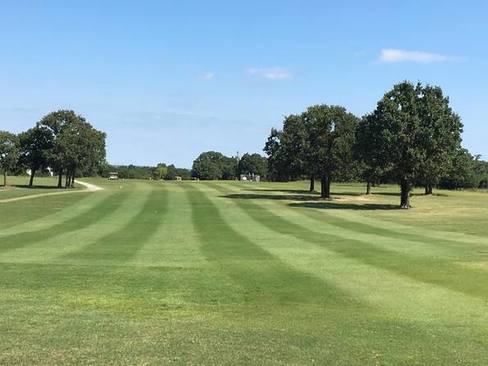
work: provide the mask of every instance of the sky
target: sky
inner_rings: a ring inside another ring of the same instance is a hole
[[[191,167],[192,162],[202,151],[215,150],[228,155],[261,152],[271,127],[280,127],[285,115],[301,112],[311,105],[321,103],[342,105],[358,116],[371,112],[382,95],[398,82],[408,80],[441,86],[464,123],[463,144],[473,153],[488,159],[488,45],[488,1],[288,1],[284,0],[252,1],[108,1],[43,1],[1,0],[0,5],[0,130],[19,132],[31,127],[45,114],[58,109],[72,109],[83,116],[98,129],[107,132],[107,160],[114,164],[154,165],[159,162],[172,163],[179,167]]]

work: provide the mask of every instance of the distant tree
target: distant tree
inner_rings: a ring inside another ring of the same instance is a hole
[[[267,159],[262,156],[258,154],[250,154],[246,153],[240,158],[238,165],[238,174],[250,174],[259,175],[265,177],[267,173]]]
[[[237,176],[237,166],[238,162],[237,158],[224,156],[220,164],[222,174],[220,178],[220,179],[229,180],[235,179]]]
[[[0,131],[0,169],[3,170],[4,180],[3,185],[6,186],[7,184],[7,172],[15,167],[19,157],[19,151],[18,140],[17,136],[9,132],[5,131]]]
[[[222,163],[226,157],[219,152],[209,151],[210,152],[205,152],[199,155],[195,161],[193,162],[192,171],[193,176],[203,180],[210,180],[221,179],[222,175]]]
[[[162,163],[159,163],[157,166],[158,179],[167,179],[167,175],[169,170],[169,168],[166,164]]]
[[[477,158],[470,154],[468,150],[463,148],[457,149],[448,172],[446,172],[445,176],[440,179],[439,186],[446,189],[475,188],[478,187],[476,176]]]
[[[413,183],[418,179],[428,177],[433,179],[443,172],[455,150],[450,150],[454,145],[453,141],[457,141],[462,126],[459,120],[448,108],[439,91],[435,90],[432,97],[436,102],[424,99],[425,95],[429,95],[430,91],[418,84],[414,85],[408,82],[403,82],[396,85],[378,102],[377,107],[371,116],[372,120],[371,126],[373,135],[378,137],[376,146],[374,148],[376,154],[389,163],[389,176],[400,184],[401,190],[401,208],[410,208],[410,193]],[[433,104],[437,112],[429,117],[428,110]],[[434,174],[428,175],[428,169],[434,169]],[[437,117],[441,110],[442,117]]]
[[[44,168],[47,168],[51,152],[53,148],[53,137],[51,131],[44,126],[39,125],[24,132],[19,135],[20,159],[21,164],[30,170],[30,174],[29,187],[32,187],[36,172]]]
[[[308,160],[307,165],[311,173],[318,174],[321,180],[321,198],[330,198],[330,185],[331,181],[340,171],[344,171],[351,168],[354,163],[352,151],[352,147],[355,141],[355,132],[358,122],[358,118],[352,114],[347,112],[343,107],[337,106],[317,105],[308,108],[304,115],[305,123],[307,130],[307,140],[310,147],[310,153],[306,155]]]

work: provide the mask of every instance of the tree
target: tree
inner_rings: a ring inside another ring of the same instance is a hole
[[[377,148],[380,143],[380,136],[375,129],[375,121],[373,115],[366,115],[359,122],[356,132],[356,140],[353,149],[353,153],[356,160],[361,166],[360,169],[362,178],[366,181],[366,193],[368,196],[371,192],[371,186],[374,182],[378,182],[388,169],[388,162],[384,161],[384,156],[380,154]]]
[[[13,134],[6,131],[0,131],[0,169],[3,170],[4,178],[4,186],[8,185],[7,184],[7,174],[8,170],[14,169],[15,166],[19,157],[18,140],[17,136]]]
[[[331,181],[338,172],[350,169],[354,162],[353,158],[352,149],[355,139],[355,132],[358,122],[358,118],[352,114],[347,112],[345,108],[339,106],[317,105],[308,108],[304,115],[304,119],[307,132],[307,142],[309,146],[306,165],[310,174],[316,174],[320,176],[321,182],[321,198],[330,198],[330,187]]]
[[[446,106],[444,98],[439,96],[439,90],[433,90],[435,103],[425,95],[430,96],[431,90],[424,87],[420,84],[414,85],[408,82],[403,82],[396,85],[378,102],[377,107],[371,116],[370,126],[371,132],[376,139],[375,154],[389,164],[388,170],[389,176],[400,184],[401,190],[400,208],[410,208],[410,192],[413,184],[416,180],[427,177],[434,179],[444,170],[455,151],[453,140],[457,142],[462,126],[458,117],[454,115]],[[434,169],[436,173],[429,176],[428,169]],[[443,111],[439,118],[439,111]]]
[[[199,155],[193,163],[192,170],[192,174],[193,176],[203,180],[210,180],[221,179],[222,175],[222,164],[224,159],[224,155],[218,152],[210,151],[209,152],[205,152]]]
[[[267,159],[260,155],[256,153],[254,154],[250,154],[246,153],[240,158],[238,165],[238,174],[244,174],[259,175],[265,177],[267,173]]]
[[[305,123],[304,114],[300,115],[290,115],[285,118],[283,124],[283,131],[281,139],[282,149],[283,166],[285,167],[291,179],[295,179],[300,177],[305,174],[310,174],[311,180],[310,190],[314,191],[314,173],[311,166],[309,164],[309,156],[307,134]]]
[[[75,114],[75,112],[71,110],[57,110],[59,111],[52,112],[44,116],[38,123],[38,125],[46,128],[52,135],[53,145],[48,158],[49,165],[58,176],[58,188],[62,188],[62,177],[64,172],[67,167],[67,157],[70,153],[67,151],[70,147],[62,145],[68,140],[65,138],[60,138],[63,134],[65,130],[70,128],[75,123],[83,118]]]
[[[441,88],[428,85],[424,87],[418,83],[417,87],[419,95],[419,113],[424,135],[426,150],[420,174],[420,178],[423,182],[425,186],[425,194],[432,194],[433,187],[449,170],[456,152],[460,148],[461,140],[461,135],[463,126],[459,116],[453,112],[449,105],[449,99],[443,95]]]
[[[48,167],[48,163],[53,144],[52,134],[49,129],[44,126],[39,125],[24,132],[19,135],[20,155],[20,160],[22,165],[30,169],[30,176],[29,187],[32,187],[35,175],[38,170]]]
[[[441,188],[449,189],[472,188],[478,188],[479,183],[476,178],[477,158],[470,154],[468,150],[463,148],[458,148],[455,153],[450,169],[445,176],[441,178],[439,184]]]
[[[78,118],[72,121],[64,127],[57,138],[59,141],[59,146],[62,146],[62,157],[59,159],[63,161],[66,172],[66,177],[65,188],[73,187],[75,178],[77,172],[90,171],[96,170],[105,160],[105,142],[106,134],[95,129],[79,115]]]
[[[274,128],[272,128],[269,136],[266,142],[263,150],[268,157],[267,161],[268,169],[268,178],[273,181],[282,181],[289,180],[289,177],[286,165],[284,150],[282,142],[283,132]]]
[[[161,179],[166,179],[166,177],[168,173],[169,168],[166,164],[162,163],[159,163],[156,168],[157,168],[158,178],[158,179],[163,180]]]

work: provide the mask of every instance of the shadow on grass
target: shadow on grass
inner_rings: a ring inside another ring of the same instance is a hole
[[[340,203],[323,201],[321,202],[314,202],[292,203],[288,205],[291,207],[309,208],[322,209],[337,209],[360,210],[398,210],[400,209],[398,205],[389,204],[371,203],[360,204],[348,203]]]
[[[315,195],[291,194],[284,195],[276,194],[261,194],[244,193],[240,194],[230,194],[222,196],[223,198],[240,199],[257,200],[261,199],[268,200],[278,200],[299,201],[303,201],[320,200],[320,197],[318,195],[314,196]]]
[[[265,200],[299,201],[307,201],[303,202],[289,203],[288,206],[293,207],[309,208],[328,209],[338,209],[361,210],[394,210],[399,209],[398,205],[391,204],[371,203],[345,203],[333,202],[321,199],[319,196],[303,195],[281,195],[273,194],[275,195],[263,194],[249,194],[246,193],[242,194],[227,194],[220,197],[233,199],[256,200],[264,199]],[[314,201],[316,202],[309,202]]]
[[[262,192],[275,192],[288,193],[303,194],[314,195],[319,194],[315,191],[304,190],[288,189],[266,189],[262,188],[256,189],[246,188],[241,190],[244,190],[242,191]]]
[[[60,188],[56,187],[58,186],[53,186],[37,185],[29,186],[28,184],[22,185],[18,185],[12,185],[11,187],[23,189],[44,189],[49,190],[60,189],[64,189],[64,187]]]

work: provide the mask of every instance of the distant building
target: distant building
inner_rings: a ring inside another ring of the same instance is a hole
[[[250,173],[246,174],[241,174],[240,176],[240,180],[242,181],[259,182],[260,182],[260,175],[257,175],[253,173]]]
[[[180,176],[175,176],[175,180],[178,181],[182,181],[182,177]]]
[[[110,172],[109,175],[108,179],[111,180],[117,180],[119,179],[118,174],[118,172]]]

